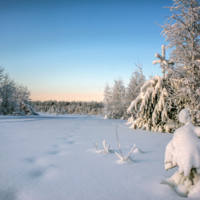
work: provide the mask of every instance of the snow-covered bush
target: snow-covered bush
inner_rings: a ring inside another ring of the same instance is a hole
[[[193,193],[195,189],[197,184],[199,184],[200,180],[200,138],[199,140],[200,134],[200,128],[193,125],[190,120],[189,113],[187,109],[183,109],[179,114],[179,119],[180,123],[186,124],[184,126],[176,130],[172,139],[168,144],[166,148],[165,157],[165,169],[167,170],[178,166],[178,171],[170,178],[164,181],[166,183],[174,187],[175,191],[181,196],[187,196],[187,194]]]

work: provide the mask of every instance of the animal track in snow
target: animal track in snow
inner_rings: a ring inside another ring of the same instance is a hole
[[[28,176],[31,178],[38,178],[44,175],[45,170],[43,169],[36,169],[31,171],[28,173]]]
[[[65,143],[69,144],[74,144],[75,142],[71,140],[70,140]]]
[[[28,163],[34,163],[36,159],[33,157],[28,157],[26,158],[25,158],[22,160]]]
[[[55,155],[59,154],[60,151],[58,150],[51,150],[46,153],[50,155]]]
[[[28,177],[32,179],[36,179],[40,178],[51,179],[56,177],[58,173],[59,172],[55,169],[55,165],[47,165],[49,166],[37,168],[32,170],[28,173]]]

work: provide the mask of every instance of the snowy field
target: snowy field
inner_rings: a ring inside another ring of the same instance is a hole
[[[176,169],[165,171],[164,166],[165,147],[172,138],[173,135],[168,133],[159,133],[144,131],[131,130],[128,125],[125,125],[126,121],[120,120],[105,120],[100,117],[73,115],[56,116],[54,115],[41,114],[40,116],[0,116],[0,200],[98,200],[103,199],[122,200],[127,200],[132,199],[137,200],[144,199],[153,200],[157,199],[161,200],[184,199],[180,197],[167,185],[161,184],[161,181],[173,175]],[[143,152],[135,150],[131,155],[127,162],[119,162],[118,158],[114,153],[106,154],[97,153],[92,141],[98,142],[98,147],[102,149],[102,144],[103,140],[110,144],[113,150],[119,152],[115,132],[117,124],[119,140],[123,152],[126,156],[134,144]]]

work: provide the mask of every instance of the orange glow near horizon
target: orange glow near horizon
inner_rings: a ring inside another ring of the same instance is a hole
[[[32,93],[31,96],[32,101],[38,101],[36,100],[43,101],[51,100],[64,101],[99,101],[103,101],[103,93],[72,93],[62,94],[50,93],[46,94],[36,93]]]

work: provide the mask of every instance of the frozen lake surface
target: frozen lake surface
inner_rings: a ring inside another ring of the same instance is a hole
[[[145,199],[150,200],[161,200],[184,199],[176,194],[170,186],[161,184],[161,181],[172,175],[177,169],[171,170],[166,172],[164,168],[164,158],[165,148],[167,144],[172,138],[173,134],[163,133],[159,133],[136,130],[131,130],[124,120],[105,120],[100,117],[75,115],[52,115],[42,114],[39,116],[0,116],[0,200],[99,200],[106,199],[119,200],[141,200]],[[126,156],[134,144],[143,152],[134,151],[127,162],[120,162],[114,151],[119,153],[115,132],[117,124],[119,140],[121,144],[122,151]],[[103,140],[110,144],[113,150],[110,154],[102,154],[97,152],[92,142],[93,140],[98,143],[98,148],[102,149],[102,144]]]

